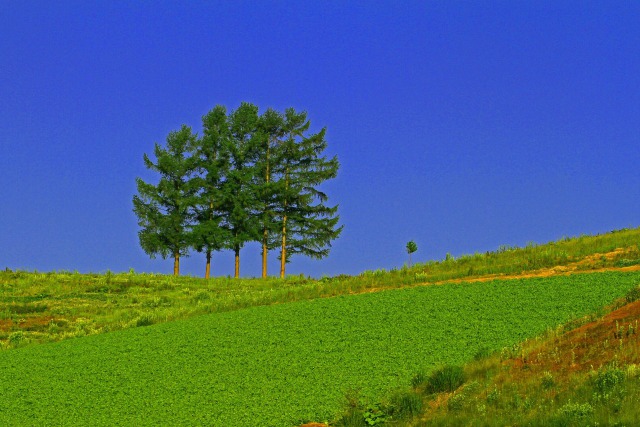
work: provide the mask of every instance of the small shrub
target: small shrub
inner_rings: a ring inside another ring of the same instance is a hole
[[[548,389],[552,388],[555,384],[555,382],[553,376],[550,371],[546,371],[543,373],[542,380],[542,386],[544,389]]]
[[[463,409],[466,401],[466,395],[463,393],[459,393],[450,397],[447,403],[447,406],[450,411],[458,411]]]
[[[496,405],[500,397],[500,392],[496,389],[498,388],[493,388],[495,389],[488,393],[486,400],[488,404],[492,405]]]
[[[447,392],[454,391],[464,383],[466,379],[463,368],[459,366],[445,365],[445,366],[433,372],[428,378],[426,391],[430,393]]]
[[[623,259],[616,261],[614,264],[615,267],[625,267],[632,266],[640,264],[640,259]]]
[[[625,299],[627,303],[630,303],[636,301],[640,299],[640,286],[637,286],[631,290],[626,294]]]
[[[337,427],[368,427],[364,420],[363,412],[360,410],[351,409],[336,422],[335,425]]]
[[[601,393],[606,393],[614,389],[615,387],[623,382],[625,377],[624,371],[620,369],[617,366],[613,366],[606,369],[599,371],[596,376],[594,382],[595,388]]]
[[[375,404],[368,407],[363,413],[364,422],[366,426],[376,426],[381,425],[385,422],[388,417],[385,412],[381,407],[380,404]]]
[[[27,341],[27,338],[23,332],[24,331],[17,331],[12,333],[11,333],[8,338],[8,342],[10,346],[16,347],[23,343]]]
[[[565,418],[573,421],[584,420],[590,417],[594,414],[594,408],[588,403],[581,404],[569,402],[559,409],[559,414]]]
[[[141,316],[137,318],[135,323],[137,327],[149,326],[154,324],[156,319],[155,318],[152,314],[146,313],[141,315]]]
[[[422,408],[422,399],[420,395],[412,391],[405,391],[403,392],[398,392],[391,397],[390,402],[389,414],[395,419],[402,419],[417,416],[420,412]]]
[[[416,389],[425,384],[427,380],[427,377],[424,372],[421,371],[414,375],[411,380],[411,386],[415,389]]]

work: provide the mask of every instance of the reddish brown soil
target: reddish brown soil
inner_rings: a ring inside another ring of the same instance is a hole
[[[37,317],[24,317],[17,321],[9,319],[0,320],[0,332],[7,332],[16,330],[33,331],[39,331],[44,329],[48,327],[50,321],[54,319],[52,316],[41,316]]]
[[[600,319],[583,325],[564,334],[527,353],[525,357],[507,361],[503,364],[511,367],[511,375],[518,376],[518,370],[523,376],[538,375],[545,371],[553,372],[557,378],[567,378],[572,372],[594,370],[615,361],[622,365],[640,363],[640,301],[635,301],[609,313]]]
[[[613,251],[602,254],[597,253],[586,257],[579,261],[565,265],[529,271],[521,274],[512,275],[502,274],[494,274],[468,278],[447,280],[436,282],[436,284],[447,283],[476,282],[484,282],[498,279],[503,280],[529,278],[576,274],[604,272],[609,271],[619,271],[623,272],[640,271],[640,265],[636,265],[623,267],[590,268],[594,265],[604,256],[608,260],[612,260],[622,256],[629,251],[623,248],[618,248]]]

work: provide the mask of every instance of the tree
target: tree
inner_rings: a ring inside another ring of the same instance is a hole
[[[136,178],[138,194],[133,197],[134,211],[138,218],[138,223],[141,229],[138,234],[141,247],[152,258],[159,254],[165,260],[169,255],[174,257],[174,275],[179,275],[179,266],[180,256],[187,256],[191,241],[191,224],[198,185],[192,178],[197,165],[196,158],[187,155],[188,149],[195,143],[196,137],[188,126],[183,125],[179,131],[170,132],[166,140],[167,144],[166,148],[160,147],[156,142],[154,152],[157,162],[153,163],[145,153],[144,162],[146,167],[160,174],[160,179],[157,185],[147,183],[140,178]]]
[[[275,211],[277,207],[277,183],[274,183],[272,178],[274,171],[277,171],[277,165],[280,160],[279,152],[284,134],[284,118],[282,114],[272,109],[268,109],[260,118],[259,126],[261,135],[259,139],[260,143],[259,155],[256,161],[258,194],[259,204],[257,215],[262,232],[261,236],[262,252],[262,278],[267,278],[267,265],[268,251],[275,247],[271,242],[270,236],[278,230],[278,224],[275,220]]]
[[[326,206],[327,195],[316,188],[319,184],[336,176],[339,165],[336,157],[328,159],[322,154],[327,145],[325,138],[326,129],[322,129],[320,132],[306,136],[310,126],[306,112],[297,113],[292,107],[285,111],[284,131],[286,136],[279,151],[278,172],[280,178],[276,190],[279,203],[276,210],[280,221],[280,234],[281,244],[280,259],[281,265],[280,276],[285,277],[286,265],[291,255],[299,253],[319,259],[328,255],[332,240],[338,237],[343,228],[338,226],[337,206],[331,207]]]
[[[225,107],[219,105],[202,117],[203,127],[203,136],[196,140],[191,150],[197,161],[197,168],[199,175],[196,179],[200,189],[195,207],[195,216],[196,222],[193,228],[192,244],[195,250],[206,253],[205,279],[210,277],[212,252],[218,251],[224,248],[229,239],[228,232],[222,225],[223,217],[221,210],[223,203],[222,183],[228,171],[229,159],[228,147],[230,134]]]
[[[409,267],[410,269],[412,264],[411,259],[411,254],[417,251],[417,247],[416,243],[412,240],[408,242],[406,246],[407,253],[409,254]]]
[[[257,201],[256,188],[254,184],[256,173],[255,160],[260,144],[261,133],[257,132],[258,118],[258,109],[255,105],[244,102],[228,116],[229,123],[230,137],[227,144],[229,155],[229,169],[227,173],[227,178],[222,185],[222,213],[224,220],[224,226],[228,233],[227,247],[233,250],[235,255],[235,277],[239,278],[240,258],[240,251],[244,244],[250,241],[259,241],[259,225],[256,220],[255,209]]]

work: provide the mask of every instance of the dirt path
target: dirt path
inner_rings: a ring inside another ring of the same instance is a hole
[[[435,284],[471,282],[484,282],[494,280],[504,280],[530,278],[546,277],[563,275],[595,273],[612,271],[625,272],[640,271],[640,265],[636,265],[625,267],[611,267],[591,269],[590,267],[604,256],[609,260],[613,259],[626,252],[622,247],[615,250],[604,254],[593,254],[577,262],[567,264],[553,267],[529,271],[521,274],[512,275],[504,274],[494,274],[475,277],[456,279],[452,279],[435,282]]]

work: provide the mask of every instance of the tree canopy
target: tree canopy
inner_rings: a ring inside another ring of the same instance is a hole
[[[137,178],[138,192],[132,201],[141,229],[139,233],[141,247],[153,258],[157,255],[174,257],[174,274],[179,274],[179,257],[188,255],[190,248],[206,255],[205,278],[210,276],[212,253],[222,250],[233,250],[235,257],[235,278],[240,275],[240,250],[249,242],[259,242],[262,247],[262,276],[266,278],[268,251],[280,248],[280,276],[284,277],[287,263],[292,255],[300,254],[319,259],[329,255],[331,243],[342,232],[336,206],[327,206],[328,196],[319,188],[323,182],[336,177],[339,166],[337,157],[328,158],[323,154],[327,146],[325,128],[311,134],[307,113],[288,108],[284,113],[269,108],[260,116],[258,106],[244,101],[236,110],[228,112],[225,106],[218,105],[202,117],[203,132],[200,137],[184,124],[179,131],[169,133],[166,148],[155,145],[156,164],[144,155],[145,166],[161,175],[157,186]]]

